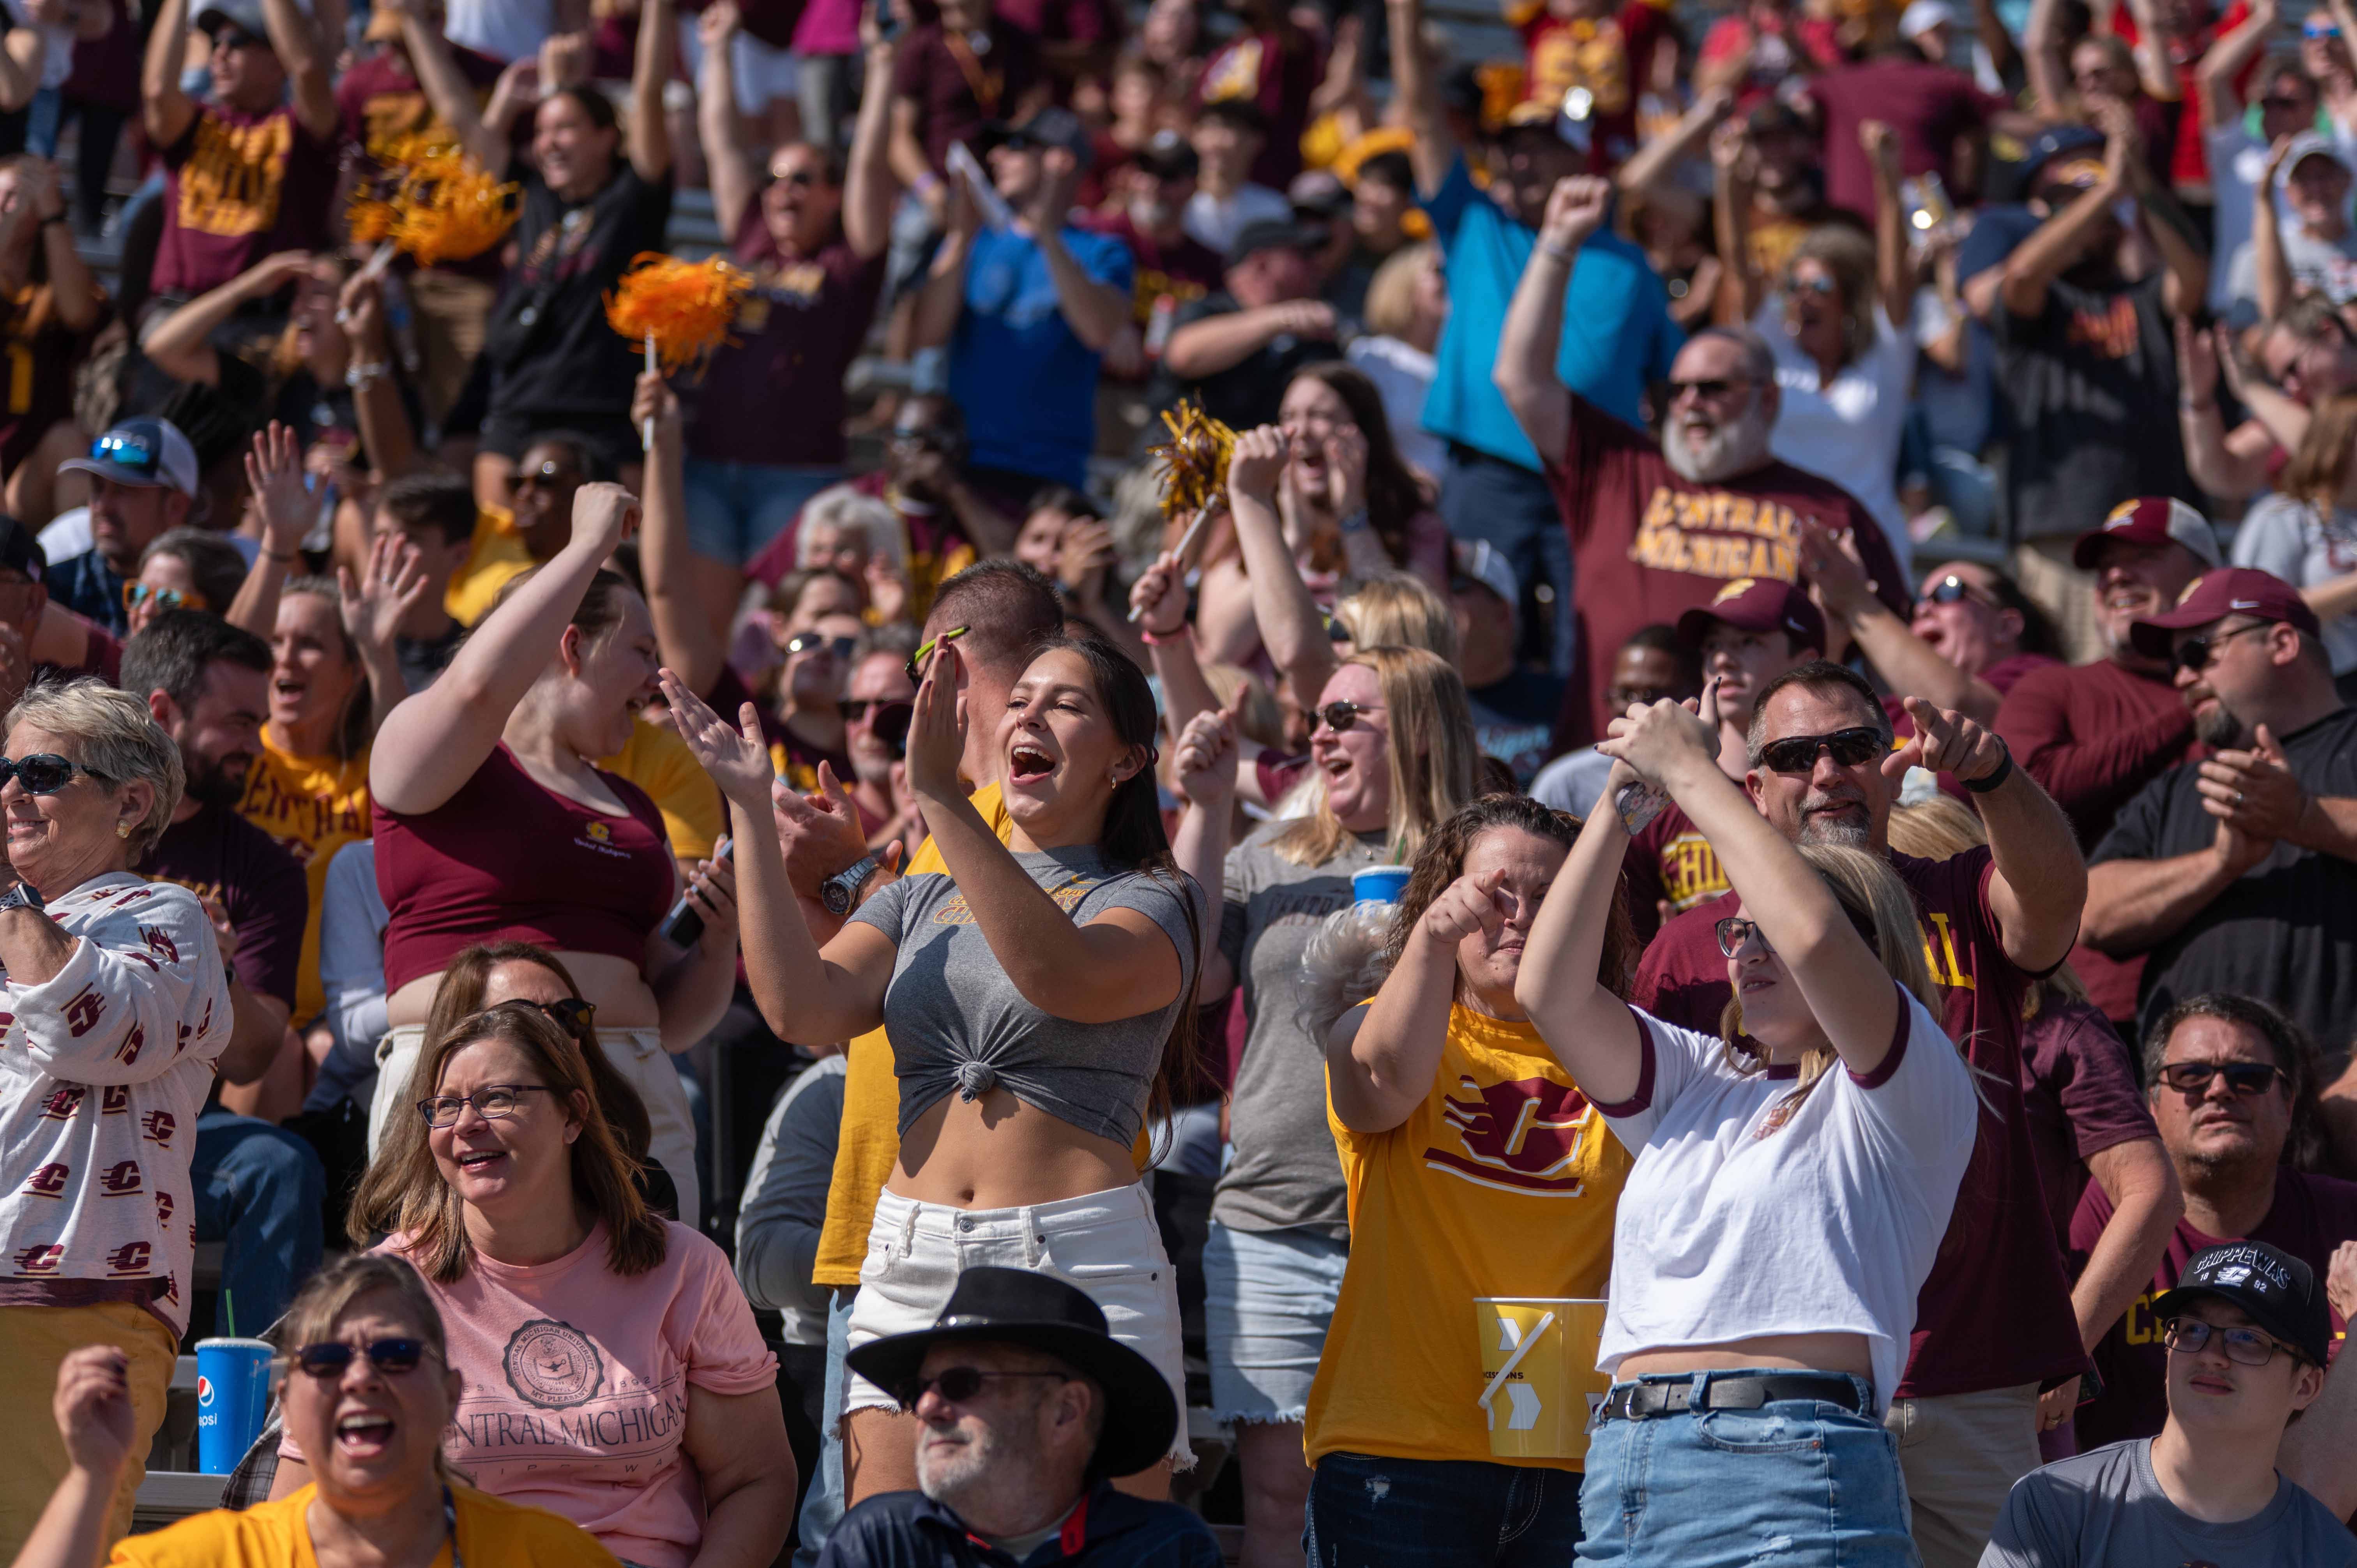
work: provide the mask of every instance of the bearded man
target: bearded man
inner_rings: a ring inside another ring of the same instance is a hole
[[[1745,578],[1800,582],[1802,524],[1813,520],[1851,542],[1879,597],[1902,618],[1910,613],[1906,577],[1878,524],[1848,491],[1772,457],[1768,447],[1781,405],[1772,357],[1765,342],[1749,330],[1714,328],[1694,336],[1672,363],[1659,443],[1569,391],[1556,372],[1566,280],[1581,247],[1603,225],[1611,188],[1609,180],[1582,175],[1558,181],[1506,320],[1494,374],[1499,389],[1542,457],[1570,540],[1574,562],[1574,661],[1555,749],[1590,744],[1603,734],[1610,653],[1641,628],[1710,605],[1729,584]]]

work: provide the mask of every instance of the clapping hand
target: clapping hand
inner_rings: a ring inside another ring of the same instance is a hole
[[[265,430],[253,436],[252,450],[245,458],[245,469],[263,533],[263,551],[284,562],[297,553],[314,521],[314,508],[304,478],[304,455],[292,428],[274,420]]]
[[[767,808],[775,772],[755,704],[742,703],[737,726],[732,727],[667,667],[657,679],[681,739],[732,803],[755,815]]]
[[[939,637],[914,700],[915,710],[905,745],[905,757],[909,786],[920,800],[929,803],[963,800],[966,792],[960,787],[959,771],[964,754],[966,725],[958,682],[963,660],[953,641]]]
[[[2197,787],[2205,811],[2255,839],[2273,841],[2294,837],[2309,806],[2309,797],[2290,769],[2288,760],[2266,725],[2257,725],[2252,748],[2217,750],[2199,765]]]
[[[338,567],[339,611],[346,633],[364,650],[392,653],[403,621],[422,601],[428,586],[418,547],[399,533],[386,532],[374,539],[363,575],[356,580],[349,566]]]

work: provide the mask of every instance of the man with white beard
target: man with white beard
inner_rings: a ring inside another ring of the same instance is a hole
[[[1610,715],[1602,710],[1610,653],[1640,628],[1709,605],[1728,582],[1745,578],[1800,582],[1803,522],[1813,520],[1851,542],[1878,596],[1901,617],[1910,612],[1908,584],[1878,524],[1847,490],[1771,457],[1768,447],[1780,406],[1772,358],[1765,343],[1747,329],[1711,328],[1695,335],[1674,360],[1660,443],[1569,391],[1557,375],[1565,283],[1580,248],[1604,225],[1611,182],[1583,175],[1557,182],[1506,321],[1494,372],[1498,387],[1544,463],[1576,559],[1574,669],[1555,740],[1557,750],[1593,742]]]
[[[1168,1385],[1147,1359],[1108,1336],[1103,1313],[1086,1293],[1043,1270],[976,1267],[964,1270],[933,1327],[875,1339],[848,1352],[849,1369],[891,1392],[921,1420],[915,1459],[919,1490],[878,1494],[848,1511],[827,1537],[817,1568],[1014,1568],[1052,1540],[1071,1568],[1220,1568],[1217,1542],[1200,1517],[1183,1507],[1116,1491],[1111,1477],[1129,1476],[1168,1486],[1163,1465],[1180,1416]]]

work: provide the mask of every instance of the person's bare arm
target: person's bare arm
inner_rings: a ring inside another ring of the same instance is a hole
[[[1132,294],[1091,275],[1064,243],[1062,233],[1081,171],[1071,152],[1054,147],[1043,154],[1039,192],[1029,215],[1032,237],[1047,266],[1063,321],[1091,352],[1100,352],[1131,322]]]
[[[631,89],[631,118],[628,143],[630,162],[641,181],[656,185],[669,177],[672,162],[670,133],[663,109],[663,93],[677,53],[676,14],[673,0],[642,0]]]
[[[2252,839],[2221,822],[2211,847],[2163,860],[2112,860],[2090,868],[2082,936],[2090,946],[2113,957],[2126,958],[2146,950],[2170,937],[2274,849],[2271,842]]]
[[[1936,772],[1951,772],[1966,785],[2003,778],[1975,796],[1995,864],[1985,895],[1999,926],[2000,943],[2007,959],[2027,973],[2042,974],[2064,961],[2078,937],[2087,897],[2087,871],[2071,822],[2027,768],[1999,763],[2011,756],[1995,732],[1955,713],[1938,711],[1918,698],[1904,703],[1917,732],[1884,766],[1895,787],[1907,761]]]
[[[1677,123],[1671,134],[1644,145],[1623,164],[1614,179],[1619,189],[1626,194],[1642,191],[1667,177],[1706,143],[1734,106],[1734,94],[1724,87],[1703,92]]]
[[[1560,180],[1552,191],[1539,233],[1510,305],[1493,371],[1494,382],[1543,460],[1553,461],[1566,451],[1572,416],[1572,393],[1560,379],[1556,367],[1564,327],[1564,299],[1578,250],[1602,223],[1612,188],[1607,180],[1581,175]]]
[[[511,145],[505,134],[494,135],[478,111],[475,91],[457,66],[439,27],[425,16],[416,0],[380,0],[380,4],[398,7],[402,19],[404,47],[414,71],[434,113],[457,136],[462,148],[484,172],[496,177],[506,175],[511,163]],[[186,0],[167,0],[167,4],[183,4]]]
[[[1921,697],[1938,708],[1960,711],[1984,725],[1992,724],[2001,695],[1985,681],[1966,675],[1912,632],[1910,626],[1881,601],[1858,564],[1835,534],[1813,521],[1803,520],[1801,550],[1803,575],[1825,615],[1839,619],[1895,695]]]
[[[1183,381],[1202,380],[1242,362],[1281,334],[1308,338],[1331,338],[1337,331],[1337,318],[1332,306],[1320,300],[1307,299],[1207,316],[1174,328],[1166,346],[1163,360],[1173,375]]]
[[[2196,90],[2201,126],[2205,133],[2231,124],[2240,118],[2244,108],[2234,82],[2244,70],[2264,51],[2279,18],[2276,0],[2254,0],[2242,22],[2216,39],[2201,58],[2196,68]]]
[[[940,185],[941,178],[931,167],[917,124],[923,107],[913,98],[895,96],[889,103],[890,133],[888,151],[894,175],[905,188],[922,193]]]
[[[2278,137],[2270,151],[2262,180],[2254,194],[2251,243],[2253,247],[2256,305],[2262,321],[2277,321],[2296,292],[2296,284],[2282,244],[2279,220],[2272,197],[2278,171],[2291,146],[2290,137]]]
[[[1439,99],[1439,85],[1423,44],[1423,0],[1386,0],[1386,16],[1390,38],[1395,102],[1404,107],[1405,122],[1413,139],[1408,154],[1419,193],[1427,198],[1439,190],[1460,154]]]
[[[393,349],[385,326],[382,275],[362,267],[348,280],[339,296],[339,317],[344,321],[355,366],[369,368],[352,392],[359,432],[371,467],[381,481],[401,477],[419,466],[421,459],[414,430],[391,367]]]
[[[2096,121],[2115,145],[2126,145],[2129,155],[2117,169],[2147,220],[2143,226],[2158,250],[2165,272],[2162,305],[2172,315],[2190,315],[2203,307],[2208,294],[2209,259],[2205,245],[2190,219],[2169,188],[2155,177],[2143,154],[2133,118],[2126,106],[2112,101],[2097,105]],[[2269,203],[2260,200],[2254,205],[2258,211],[2271,210]]]
[[[890,146],[892,102],[890,87],[899,50],[899,38],[884,38],[876,24],[872,8],[862,6],[860,27],[865,70],[863,92],[849,151],[841,218],[847,244],[864,260],[881,255],[888,247],[892,213],[900,191]]]
[[[699,693],[709,693],[722,671],[726,655],[725,627],[705,611],[696,593],[688,542],[683,472],[684,438],[679,402],[659,371],[640,373],[630,413],[633,424],[644,430],[651,419],[655,441],[647,455],[645,507],[640,540],[640,564],[662,663]]]
[[[732,41],[742,22],[736,0],[719,0],[703,12],[696,24],[704,58],[697,85],[697,129],[705,161],[716,220],[724,242],[732,243],[762,180],[759,150],[748,136],[737,107]]]
[[[20,169],[20,220],[37,223],[58,322],[71,332],[86,331],[96,325],[103,311],[103,294],[77,247],[55,166],[45,160],[28,158]]]
[[[289,79],[294,112],[305,129],[316,138],[325,141],[335,139],[340,120],[335,101],[331,63],[334,52],[320,35],[310,16],[294,0],[263,0],[264,17],[271,44]]]
[[[1972,0],[1976,39],[1986,53],[1996,78],[2001,81],[2009,81],[2023,66],[2021,52],[1999,14],[1993,0]]]
[[[2222,349],[2210,332],[2194,328],[2186,317],[2174,317],[2179,380],[2179,432],[2189,473],[2208,495],[2226,499],[2247,499],[2266,487],[2275,441],[2263,424],[2254,418],[2227,432],[2216,394]]]
[[[1757,307],[1764,281],[1758,275],[1749,242],[1752,189],[1750,173],[1752,158],[1748,131],[1741,122],[1729,122],[1714,132],[1710,145],[1714,178],[1712,209],[1716,241],[1722,269],[1713,318],[1725,325],[1747,325]]]
[[[1404,1123],[1432,1091],[1441,1062],[1458,973],[1456,950],[1463,939],[1484,929],[1494,939],[1504,928],[1497,890],[1505,872],[1497,868],[1480,877],[1462,875],[1434,898],[1407,937],[1396,964],[1367,1007],[1346,1013],[1325,1044],[1329,1090],[1335,1115],[1347,1127],[1360,1133],[1385,1133]]]
[[[1905,220],[1900,191],[1900,169],[1898,136],[1889,124],[1867,120],[1860,124],[1860,141],[1870,165],[1875,201],[1874,225],[1877,254],[1877,283],[1886,323],[1894,334],[1908,330],[1913,291]]]
[[[982,221],[978,207],[963,176],[953,175],[949,183],[949,226],[915,301],[911,343],[920,349],[948,344],[963,309],[963,286],[972,248]]]
[[[2158,1138],[2139,1138],[2098,1151],[2085,1159],[2092,1177],[2111,1201],[2113,1209],[2072,1290],[2072,1305],[2083,1348],[2091,1352],[2152,1279],[2184,1208],[2183,1195],[2167,1151]]]
[[[2139,35],[2133,49],[2141,89],[2148,96],[2164,102],[2175,102],[2180,98],[2180,90],[2166,38],[2151,0],[2126,0],[2126,6],[2136,25]]]
[[[2063,54],[2059,21],[2059,0],[2033,0],[2024,30],[2022,48],[2027,79],[2036,113],[2049,120],[2068,118],[2072,100],[2069,71]]]
[[[160,151],[178,143],[200,110],[199,104],[180,88],[180,74],[187,46],[190,0],[160,0],[142,61],[142,123],[150,146]]]
[[[313,263],[307,252],[291,251],[273,253],[242,273],[165,316],[149,328],[140,347],[149,360],[173,380],[213,386],[219,382],[219,356],[211,342],[212,335],[250,302],[271,297],[305,275]]]
[[[2357,1464],[2351,1460],[2357,1452],[2357,1358],[2336,1358],[2326,1377],[2322,1392],[2282,1434],[2276,1463],[2280,1473],[2309,1492],[2338,1519],[2345,1520],[2357,1511]]]
[[[1275,489],[1287,461],[1287,439],[1276,426],[1263,426],[1238,435],[1230,466],[1229,504],[1264,650],[1305,703],[1314,702],[1337,667],[1331,641],[1291,548],[1287,545],[1277,512]]]
[[[1187,618],[1186,568],[1174,551],[1162,555],[1131,587],[1132,614],[1147,636],[1153,671],[1161,682],[1165,718],[1173,735],[1182,732],[1196,714],[1215,710],[1221,705],[1202,670],[1195,650],[1191,627]]]
[[[2035,318],[2043,315],[2050,286],[2077,258],[2086,236],[2106,217],[2126,186],[2115,161],[2104,178],[2037,229],[2007,258],[1998,294],[2001,306],[2018,318]]]
[[[780,1399],[774,1387],[735,1395],[721,1395],[690,1382],[685,1389],[686,1414],[680,1444],[694,1470],[705,1515],[691,1568],[753,1568],[770,1560],[787,1532],[794,1514],[797,1472]]]

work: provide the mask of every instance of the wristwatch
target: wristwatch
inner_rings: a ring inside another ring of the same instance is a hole
[[[879,866],[879,861],[870,854],[845,870],[826,879],[822,886],[821,899],[823,907],[830,915],[841,917],[850,912],[860,890]],[[5,900],[0,900],[0,908],[5,908]]]
[[[20,880],[4,893],[0,893],[0,912],[17,909],[29,909],[38,913],[44,909],[44,904],[39,893],[27,882]]]

